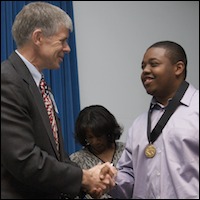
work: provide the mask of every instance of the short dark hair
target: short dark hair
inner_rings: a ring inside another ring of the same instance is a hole
[[[87,145],[86,138],[86,132],[89,130],[97,137],[104,135],[107,137],[109,143],[113,143],[116,141],[115,140],[119,139],[122,133],[123,129],[118,123],[116,119],[112,113],[107,109],[101,105],[93,105],[86,107],[80,111],[75,124],[75,137],[76,141],[80,143],[81,145],[85,146]]]
[[[178,61],[182,61],[183,62],[185,66],[184,75],[184,79],[186,78],[187,74],[187,57],[185,51],[182,46],[176,43],[177,42],[169,41],[160,41],[158,42],[157,42],[150,46],[148,49],[155,47],[160,47],[166,49],[166,52],[168,57],[171,61],[172,64],[174,64],[178,62]]]

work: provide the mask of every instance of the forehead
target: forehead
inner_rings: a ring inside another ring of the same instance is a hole
[[[155,58],[160,59],[166,57],[166,49],[159,47],[153,47],[149,49],[148,48],[144,55],[144,59],[148,59],[152,58],[150,59]]]
[[[88,129],[85,129],[85,134],[88,136],[93,136],[94,135],[91,129],[90,128],[86,128]]]
[[[67,27],[62,26],[60,27],[59,28],[55,35],[54,36],[54,37],[61,38],[68,38],[70,33],[69,30],[70,29],[65,28]]]

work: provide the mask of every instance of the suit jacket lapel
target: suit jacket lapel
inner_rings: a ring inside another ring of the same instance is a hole
[[[45,108],[43,100],[38,87],[37,86],[30,72],[27,67],[17,54],[14,52],[9,58],[9,59],[13,66],[25,82],[27,83],[31,93],[37,107],[45,126],[49,137],[54,150],[57,157],[59,160],[59,154],[56,148],[56,144],[54,139],[49,121],[49,118]],[[60,131],[60,126],[59,129]]]

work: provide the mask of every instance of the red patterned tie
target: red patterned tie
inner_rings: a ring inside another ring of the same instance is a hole
[[[51,100],[47,84],[46,83],[43,76],[42,77],[40,83],[40,88],[42,95],[49,118],[53,133],[57,148],[58,151],[59,149],[58,136],[58,132],[57,132],[58,130],[55,117],[53,106],[52,100]]]

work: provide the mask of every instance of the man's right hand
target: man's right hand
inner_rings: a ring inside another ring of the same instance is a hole
[[[94,198],[99,198],[104,194],[110,190],[115,184],[115,177],[117,172],[116,168],[112,166],[108,161],[107,163],[101,164],[99,164],[87,170],[83,170],[83,175],[82,186],[84,191]]]

